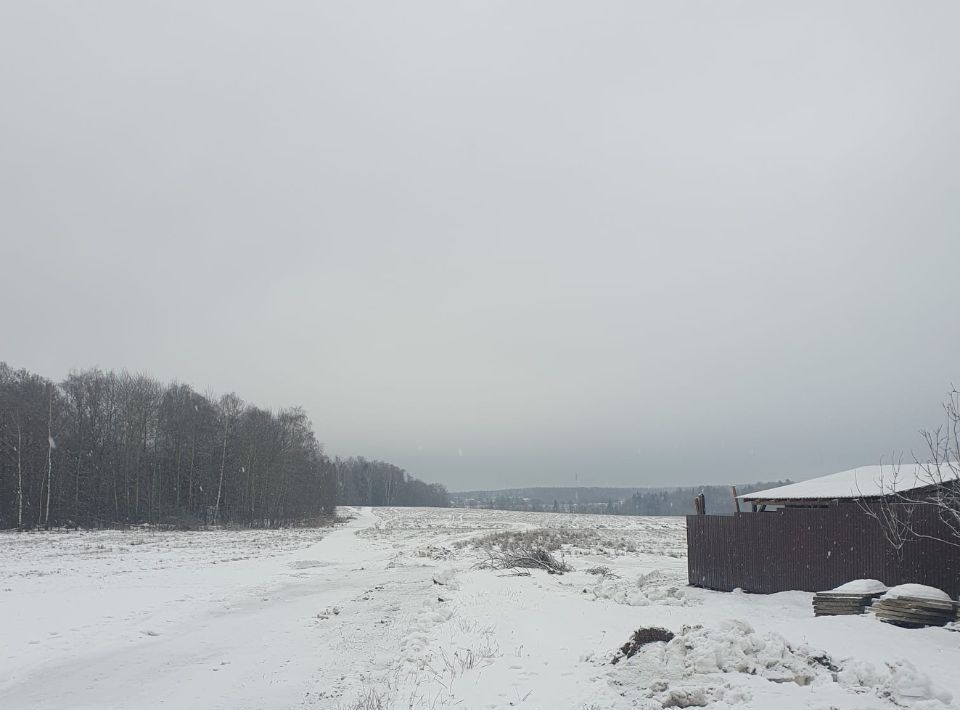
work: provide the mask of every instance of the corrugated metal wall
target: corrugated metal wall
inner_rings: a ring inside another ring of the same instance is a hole
[[[883,535],[879,523],[853,504],[820,509],[787,509],[769,512],[736,514],[731,516],[705,515],[687,515],[688,571],[690,585],[726,591],[737,588],[756,593],[771,593],[789,590],[819,591],[828,590],[853,579],[870,578],[878,579],[889,585],[912,582],[930,585],[942,589],[956,599],[960,591],[960,548],[937,540],[923,539],[909,542],[903,547],[902,562]],[[952,534],[940,520],[932,507],[915,510],[912,519],[921,533],[949,540]]]

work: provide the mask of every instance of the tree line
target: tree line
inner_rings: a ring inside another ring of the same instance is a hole
[[[338,484],[338,499],[346,505],[448,507],[451,502],[450,495],[445,487],[440,484],[428,484],[408,475],[403,469],[389,463],[367,460],[361,457],[335,460]]]
[[[623,496],[623,489],[609,489],[610,495],[605,496],[602,488],[584,489],[585,495],[580,495],[577,488],[551,489],[541,489],[555,493],[553,500],[535,495],[519,495],[523,490],[481,492],[473,491],[468,494],[453,494],[454,504],[470,507],[503,510],[589,514],[670,516],[692,514],[694,510],[693,499],[701,493],[705,495],[707,512],[719,514],[733,513],[735,509],[731,486],[702,486],[686,488],[635,490],[628,496]],[[738,495],[783,485],[790,481],[737,485]]]
[[[0,528],[98,527],[144,523],[183,526],[227,523],[261,528],[307,522],[331,515],[339,502],[361,505],[446,505],[450,502],[442,486],[424,484],[393,465],[359,459],[331,460],[324,452],[303,409],[296,407],[270,411],[245,402],[233,393],[217,397],[199,393],[183,383],[164,384],[146,375],[91,369],[72,373],[60,384],[0,362]]]

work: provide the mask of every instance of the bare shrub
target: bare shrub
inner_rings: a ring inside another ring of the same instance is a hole
[[[551,574],[562,574],[572,569],[562,557],[558,559],[546,548],[526,543],[517,542],[513,546],[505,547],[490,547],[484,549],[482,559],[476,566],[481,569],[508,570],[515,570],[542,569]]]
[[[585,570],[589,574],[598,576],[604,579],[609,578],[614,579],[620,577],[608,567],[603,565],[599,565]]]
[[[387,700],[385,695],[372,688],[367,688],[359,695],[353,703],[347,706],[337,706],[342,710],[385,710],[387,707]]]
[[[669,642],[674,638],[674,634],[669,630],[659,627],[642,627],[634,631],[629,641],[623,645],[611,661],[611,664],[616,664],[626,658],[630,658],[636,654],[644,645],[657,642]]]
[[[566,563],[562,549],[563,545],[580,544],[587,539],[595,541],[598,537],[595,531],[562,529],[536,529],[523,531],[504,531],[487,535],[474,540],[460,543],[460,547],[470,545],[480,550],[481,560],[475,566],[482,569],[513,570],[518,574],[530,574],[524,570],[541,569],[553,574],[562,574],[573,569]],[[559,558],[553,553],[560,552]]]
[[[436,680],[450,692],[455,680],[474,668],[488,666],[493,660],[501,655],[499,647],[487,636],[478,648],[460,648],[454,651],[452,655],[447,653],[445,649],[440,649],[439,655],[443,666],[438,670],[431,665],[428,670],[434,674]]]
[[[556,552],[564,546],[589,548],[597,545],[600,541],[600,536],[595,530],[574,528],[539,528],[534,530],[516,531],[505,531],[489,534],[474,540],[461,541],[456,543],[457,547],[473,546],[479,548],[496,547],[507,549],[518,546],[542,548],[550,552]]]

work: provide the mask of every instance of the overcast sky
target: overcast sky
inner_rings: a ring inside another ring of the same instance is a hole
[[[303,404],[329,453],[387,459],[452,489],[530,485],[661,485],[764,480],[828,473],[918,446],[917,428],[937,424],[942,394],[960,378],[960,91],[959,3],[583,2],[244,2],[65,1],[0,3],[0,360],[58,379],[78,367],[127,368],[275,407]]]

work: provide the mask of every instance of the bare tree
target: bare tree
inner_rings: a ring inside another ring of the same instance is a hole
[[[239,416],[243,408],[243,402],[234,394],[228,394],[220,398],[220,407],[223,430],[217,494],[214,512],[214,520],[215,524],[219,523],[219,515],[224,485],[224,477],[228,437],[233,423]]]
[[[18,527],[18,530],[23,530],[23,489],[22,466],[22,425],[18,416],[17,423],[17,445],[16,449],[17,455],[17,474],[18,478],[17,485]]]
[[[945,423],[933,430],[922,430],[921,434],[925,442],[928,456],[925,462],[917,461],[919,471],[918,475],[926,486],[930,487],[927,503],[936,507],[940,519],[950,530],[953,538],[952,543],[960,546],[960,392],[953,386],[943,404],[946,419]]]
[[[901,461],[897,460],[887,468],[881,467],[877,492],[866,494],[858,487],[858,503],[863,511],[878,522],[885,537],[901,561],[905,545],[916,539],[934,539],[960,548],[960,391],[952,386],[943,405],[946,422],[935,429],[920,431],[926,450],[923,456],[913,455],[912,473],[904,473]],[[930,535],[915,524],[914,515],[916,510],[934,508],[947,533]]]
[[[857,480],[858,497],[857,502],[862,511],[868,516],[876,520],[884,537],[897,556],[898,566],[902,566],[905,545],[918,538],[914,522],[914,514],[917,507],[915,503],[904,495],[903,491],[909,484],[902,472],[902,465],[899,459],[886,468],[881,463],[881,473],[877,482],[879,491],[864,492]]]
[[[47,494],[45,512],[45,527],[49,529],[50,503],[52,484],[52,454],[54,443],[52,434],[53,402],[53,386],[51,382],[48,386],[48,411],[47,434]]]

